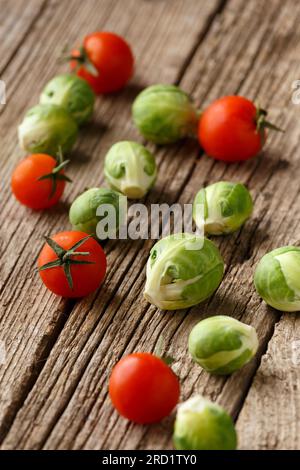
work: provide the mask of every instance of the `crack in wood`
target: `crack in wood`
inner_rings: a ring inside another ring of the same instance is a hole
[[[229,0],[218,0],[219,2],[216,7],[211,13],[208,17],[207,21],[204,27],[200,33],[194,45],[191,49],[189,54],[187,54],[186,58],[181,66],[176,79],[174,82],[174,85],[179,85],[188,67],[192,61],[197,51],[209,32],[217,16],[222,14],[222,12],[225,8]]]
[[[23,405],[28,395],[32,389],[40,373],[41,373],[49,355],[56,341],[65,325],[67,321],[68,317],[73,309],[75,301],[68,300],[66,304],[62,314],[60,315],[59,320],[56,324],[51,336],[45,338],[45,344],[43,348],[41,344],[41,348],[42,352],[38,363],[33,364],[32,372],[30,377],[21,393],[18,398],[13,409],[10,409],[10,412],[6,415],[4,420],[0,424],[0,443],[2,442],[10,428],[13,422],[18,411]]]

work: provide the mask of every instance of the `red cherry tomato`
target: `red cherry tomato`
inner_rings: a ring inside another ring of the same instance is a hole
[[[57,295],[70,298],[77,298],[85,296],[99,288],[105,276],[106,270],[106,257],[104,252],[100,245],[90,236],[83,232],[77,231],[65,231],[57,234],[48,239],[41,252],[38,259],[38,263],[39,273],[43,282],[47,288]],[[78,255],[74,254],[78,252]]]
[[[114,92],[123,88],[133,75],[134,65],[134,58],[130,47],[122,37],[110,32],[97,32],[89,35],[84,38],[83,46],[81,49],[72,51],[72,57],[77,59],[71,61],[71,70],[77,69],[77,75],[86,80],[91,86],[96,94],[101,94]]]
[[[66,180],[71,181],[65,176],[63,168],[60,171],[56,160],[51,156],[44,154],[33,154],[21,161],[15,169],[12,176],[11,183],[12,192],[21,203],[35,210],[49,208],[58,202],[62,195],[65,187]]]
[[[218,160],[222,160],[226,162],[236,162],[246,160],[251,158],[258,154],[262,147],[266,138],[266,133],[265,128],[269,127],[276,130],[280,130],[264,119],[267,114],[265,110],[257,109],[251,101],[241,96],[227,96],[214,101],[203,113],[200,120],[198,133],[199,141],[206,154]]]
[[[137,423],[142,424],[157,422],[169,415],[178,402],[179,398],[180,388],[178,378],[162,359],[149,353],[135,353],[122,358],[113,369],[109,382],[109,391],[110,397],[114,406],[121,415],[128,419]]]

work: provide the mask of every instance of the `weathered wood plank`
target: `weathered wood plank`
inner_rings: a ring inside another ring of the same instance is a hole
[[[11,157],[5,162],[3,170],[5,175],[6,189],[1,220],[3,229],[2,252],[9,253],[8,261],[1,271],[1,338],[6,342],[8,364],[0,369],[2,436],[6,434],[11,422],[32,386],[73,305],[56,298],[45,292],[33,270],[42,234],[68,227],[66,205],[62,205],[46,214],[33,214],[18,206],[7,190],[12,169],[20,155],[15,138],[15,126],[25,109],[36,101],[40,90],[47,79],[57,72],[58,67],[52,57],[58,57],[67,37],[71,44],[80,39],[87,30],[103,28],[115,30],[125,35],[133,45],[137,59],[137,70],[135,82],[119,95],[100,99],[94,122],[85,132],[74,156],[71,174],[76,182],[69,190],[70,200],[87,186],[100,184],[102,180],[102,158],[107,148],[114,142],[133,134],[129,131],[130,103],[139,88],[159,79],[167,82],[176,80],[176,75],[182,62],[189,53],[211,14],[218,6],[218,1],[210,2],[195,9],[194,2],[174,1],[171,9],[166,1],[156,3],[127,1],[126,14],[118,15],[121,3],[105,0],[99,9],[99,1],[50,3],[37,23],[34,31],[27,37],[24,47],[17,53],[13,63],[5,72],[6,80],[11,79],[9,101],[0,118],[0,130],[4,148]],[[103,310],[114,297],[120,282],[138,254],[139,246],[138,242],[128,257],[127,250],[132,249],[130,245],[121,248],[117,243],[108,249],[111,268],[105,285],[99,292]],[[86,333],[79,331],[81,348],[89,339],[90,329],[83,324]],[[196,29],[190,27],[195,11],[200,19]],[[49,432],[49,421],[45,422],[46,427],[39,439],[40,444],[45,438],[44,434]],[[88,309],[99,298],[94,296],[87,299]],[[85,314],[75,326],[74,333],[85,320]],[[56,417],[60,412],[62,404],[57,403]],[[14,70],[19,67],[19,76],[14,78]],[[88,359],[90,353],[88,346],[84,353]],[[133,23],[134,16],[140,19],[137,23]],[[43,69],[43,84],[39,71]],[[93,322],[100,319],[92,314]],[[80,180],[75,180],[80,169]],[[195,156],[191,155],[191,164]],[[67,359],[62,359],[63,366]]]
[[[252,448],[261,449],[277,449],[290,450],[299,449],[300,417],[300,403],[299,399],[300,387],[299,367],[300,363],[300,319],[298,314],[285,314],[276,325],[275,332],[260,365],[237,422],[237,428],[239,433],[240,445],[242,449]]]
[[[257,360],[265,349],[279,315],[261,304],[254,291],[252,281],[254,266],[263,253],[282,244],[298,242],[299,238],[299,197],[298,156],[295,151],[299,137],[297,126],[297,108],[290,103],[291,84],[297,74],[294,67],[295,43],[286,41],[290,31],[294,31],[295,26],[292,9],[287,6],[272,24],[276,33],[270,36],[264,47],[262,40],[270,30],[270,18],[265,17],[266,21],[258,27],[257,23],[250,21],[250,11],[244,12],[239,21],[241,30],[247,26],[251,37],[251,30],[256,33],[248,46],[255,56],[260,49],[260,53],[255,61],[248,60],[253,69],[240,88],[240,92],[257,99],[261,96],[273,115],[289,129],[287,140],[278,135],[272,136],[268,149],[261,158],[238,167],[212,163],[210,159],[203,157],[197,165],[182,197],[182,202],[190,202],[195,192],[204,184],[221,179],[243,181],[248,184],[255,199],[255,210],[252,220],[235,236],[222,239],[219,244],[228,266],[226,277],[220,288],[208,305],[196,307],[183,321],[174,337],[170,331],[170,321],[164,333],[171,345],[171,354],[178,358],[178,367],[183,385],[183,396],[187,397],[194,392],[199,391],[224,405],[233,415],[237,415],[249,386],[257,365],[255,361],[228,379],[213,378],[204,373],[197,375],[197,366],[192,366],[186,350],[187,338],[192,326],[201,318],[218,313],[229,314],[256,327],[260,338],[260,349]],[[165,448],[170,444],[170,420],[148,430],[141,428],[138,437],[136,427],[127,424],[117,433],[120,422],[116,420],[111,426],[111,432],[105,442],[106,446],[129,448],[136,446],[143,448]],[[211,35],[206,38],[205,47],[208,57],[211,52],[208,46],[211,38],[212,44],[217,42],[216,35],[218,30],[221,37],[225,37],[225,23],[231,30],[231,38],[228,45],[228,52],[239,37],[239,29],[231,29],[233,24],[229,21],[234,5],[231,3],[224,13],[224,23],[212,28]],[[219,70],[220,79],[223,84],[223,94],[234,93],[240,70],[239,63],[234,56],[227,68],[225,63]],[[95,429],[87,441],[92,447],[100,436],[100,430]],[[271,65],[266,58],[274,48],[274,43],[280,46],[271,58],[274,65],[271,76],[269,72]],[[189,89],[188,76],[192,78],[191,65],[183,79],[185,88]],[[250,448],[254,448],[252,441],[245,432],[244,439]],[[233,67],[235,75],[230,82],[225,78]],[[203,93],[200,81],[194,92],[196,96]],[[278,62],[284,46],[286,46],[285,60]],[[97,411],[98,422],[101,422],[105,411]],[[202,55],[202,46],[194,60],[194,66]],[[273,415],[276,416],[276,402],[272,401],[268,407],[273,407]],[[256,82],[258,78],[264,89],[256,91]],[[217,97],[212,89],[210,100]],[[247,427],[246,418],[240,428]],[[299,447],[299,442],[293,441],[294,447]],[[223,57],[228,57],[228,53],[223,50]],[[268,13],[273,16],[275,12],[268,9]],[[219,50],[215,50],[217,63]],[[217,93],[219,82],[215,82]],[[252,433],[255,430],[253,418]],[[289,396],[289,401],[297,398]],[[291,414],[286,420],[293,419]],[[293,184],[291,180],[291,171],[293,175]],[[241,50],[245,47],[240,43]]]
[[[27,37],[25,43],[16,55],[12,64],[5,71],[3,76],[8,86],[7,105],[3,107],[0,124],[1,141],[8,157],[3,166],[5,181],[3,208],[1,219],[2,228],[1,237],[1,253],[6,259],[6,263],[1,264],[0,278],[1,300],[1,339],[5,342],[7,353],[7,364],[0,368],[2,390],[1,388],[0,434],[5,433],[20,403],[26,395],[43,364],[49,348],[59,332],[59,327],[64,322],[70,308],[67,302],[42,293],[37,277],[34,273],[34,266],[37,253],[37,247],[41,239],[42,233],[50,233],[54,218],[63,226],[60,220],[64,215],[64,205],[48,213],[44,218],[42,213],[32,213],[19,206],[11,195],[9,188],[10,175],[14,166],[22,154],[18,147],[16,136],[16,128],[22,114],[27,107],[37,101],[41,86],[41,70],[45,71],[45,63],[48,64],[46,72],[53,75],[57,65],[54,59],[52,65],[49,57],[57,47],[56,57],[58,57],[65,42],[66,26],[57,28],[60,23],[53,13],[56,10],[62,24],[67,24],[74,13],[75,4],[71,2],[58,6],[57,2],[50,2],[37,22],[35,27]],[[101,10],[102,18],[99,13],[98,21],[104,21],[111,10],[111,5],[107,1]],[[93,9],[86,13],[77,9],[83,25],[89,22]],[[69,22],[70,36],[78,34],[76,24]],[[52,35],[53,30],[57,31],[57,36]],[[34,78],[37,84],[33,90]],[[49,79],[45,72],[45,80]],[[18,74],[14,73],[17,68]]]
[[[221,295],[217,295],[206,309],[201,306],[193,310],[194,318],[187,316],[178,330],[176,337],[172,337],[174,325],[169,316],[163,333],[174,346],[170,351],[178,360],[178,367],[184,387],[183,396],[187,397],[193,390],[199,390],[214,399],[218,398],[234,415],[238,412],[243,397],[255,368],[255,362],[225,382],[221,379],[214,379],[203,374],[198,378],[199,369],[195,366],[191,369],[191,363],[186,354],[186,339],[191,327],[200,317],[199,313],[203,311],[203,316],[217,312],[231,314],[257,327],[261,341],[261,352],[265,347],[272,330],[277,315],[261,306],[253,291],[251,280],[255,258],[241,266],[242,261],[251,255],[263,240],[267,242],[262,251],[270,248],[270,243],[284,243],[288,240],[293,243],[293,233],[278,233],[276,239],[266,239],[267,234],[276,234],[278,225],[282,225],[282,218],[299,192],[296,183],[291,190],[291,198],[283,201],[279,208],[271,207],[271,214],[267,212],[271,200],[267,191],[260,197],[261,189],[267,183],[272,187],[267,190],[272,192],[274,187],[279,187],[284,174],[285,186],[290,179],[290,174],[285,171],[284,161],[278,161],[278,155],[274,150],[280,145],[281,137],[273,136],[273,146],[261,160],[257,171],[261,178],[254,172],[257,165],[255,160],[246,165],[242,172],[234,166],[227,168],[219,164],[213,168],[210,160],[201,161],[187,187],[192,192],[204,183],[226,177],[248,182],[258,201],[253,221],[243,229],[242,234],[222,242],[221,248],[227,262],[233,263],[220,290]],[[118,419],[113,415],[110,428],[102,440],[103,428],[99,423],[106,422],[110,415],[109,408],[103,409],[101,401],[94,401],[95,411],[88,414],[90,420],[95,422],[94,427],[89,421],[81,433],[82,441],[78,436],[75,445],[83,445],[92,448],[97,445],[131,448],[137,446],[152,448],[164,448],[171,443],[167,436],[171,429],[170,421],[146,431],[145,428],[138,428]],[[268,77],[269,65],[268,62],[260,75],[266,79],[269,93],[264,92],[265,101],[267,105],[275,87],[279,102],[274,102],[271,112],[287,104],[284,93],[287,83],[286,71],[289,67],[283,67],[282,71],[276,69],[278,76],[273,84],[274,77]],[[244,12],[244,21],[228,45],[229,51],[240,35],[240,31],[251,24],[253,33],[252,51],[255,55],[262,45],[258,38],[262,39],[270,32],[269,23],[273,10],[259,29],[256,22],[249,22],[252,11]],[[157,331],[162,329],[158,314],[149,325],[149,316],[135,335],[143,334],[138,346],[147,350],[155,337],[150,327],[155,324]],[[249,92],[253,87],[257,78],[257,70],[262,68],[266,55],[278,37],[270,37],[270,43],[265,46],[253,72],[250,76]],[[288,160],[296,157],[293,153],[298,137],[296,132],[290,143],[282,149]],[[74,399],[61,422],[66,426],[70,425],[72,406],[76,406],[79,397]],[[239,82],[234,80],[227,82],[221,77],[221,83],[227,83],[223,93],[232,93]],[[223,67],[225,77],[233,66],[239,81],[239,62]],[[137,347],[137,341],[132,341],[126,350],[130,351]],[[275,30],[280,33],[281,15],[275,25]],[[270,223],[269,218],[272,213],[273,223],[270,232],[266,230]],[[277,170],[277,176],[270,183],[269,176]],[[281,53],[280,48],[272,61],[276,62]],[[211,40],[216,41],[216,31],[212,30]],[[294,211],[290,215],[292,219],[297,216],[296,205]],[[283,14],[291,21],[291,16],[287,10]],[[227,27],[231,29],[232,25],[227,16]],[[191,201],[192,193],[182,200]],[[293,171],[297,170],[297,161],[293,162]],[[177,317],[173,322],[180,325],[180,321]],[[90,373],[96,374],[96,369],[89,369]],[[223,49],[223,56],[228,58],[228,54]],[[226,37],[224,29],[219,36]],[[295,118],[291,117],[291,122],[286,124],[290,126]],[[279,209],[278,215],[274,214],[274,209]],[[294,50],[288,55],[292,59]],[[290,29],[294,28],[294,24],[290,23]],[[49,448],[53,441],[49,438]],[[199,57],[204,49],[200,48]],[[285,114],[290,112],[287,106]],[[267,220],[263,220],[266,211]],[[88,381],[88,372],[84,379]],[[243,51],[243,43],[239,46]],[[250,55],[248,63],[252,63]],[[254,186],[259,182],[257,190]],[[239,284],[239,292],[235,291]],[[280,101],[284,96],[285,102]],[[249,85],[246,79],[245,86]]]
[[[16,0],[13,2],[9,2],[5,0],[1,0],[0,3],[0,76],[8,64],[24,41],[27,33],[29,32],[34,25],[36,20],[41,14],[47,0],[32,0],[29,2],[25,2],[21,0]]]
[[[191,327],[201,318],[214,313],[227,313],[257,326],[260,338],[260,354],[264,350],[279,316],[262,305],[253,290],[251,279],[254,264],[265,251],[278,244],[295,241],[295,229],[299,220],[297,209],[299,188],[297,184],[291,184],[290,171],[296,177],[298,170],[296,148],[300,133],[295,125],[296,109],[290,105],[290,84],[299,68],[295,61],[298,45],[293,39],[299,28],[294,2],[289,2],[280,9],[281,2],[253,2],[231,1],[198,49],[182,81],[184,88],[192,92],[199,104],[222,94],[240,91],[254,98],[261,98],[270,108],[272,117],[289,127],[289,137],[273,136],[266,152],[261,158],[240,166],[225,167],[204,157],[197,161],[197,144],[162,150],[157,154],[162,167],[156,191],[150,195],[149,201],[163,200],[173,202],[179,198],[183,202],[190,201],[194,191],[203,184],[222,178],[246,181],[257,200],[254,217],[241,232],[230,238],[218,241],[228,266],[225,280],[218,292],[208,303],[186,312],[163,314],[146,304],[141,295],[144,279],[143,267],[148,254],[148,243],[126,244],[115,243],[110,245],[109,261],[117,265],[98,294],[77,304],[66,324],[24,406],[20,411],[4,443],[4,448],[133,448],[164,448],[170,446],[171,419],[157,426],[149,428],[134,426],[119,418],[111,409],[107,395],[107,377],[112,366],[123,353],[138,349],[147,350],[153,349],[161,331],[177,361],[176,365],[183,385],[182,395],[184,399],[197,390],[223,403],[233,414],[237,415],[257,365],[255,361],[229,379],[214,378],[202,372],[187,356],[186,340]],[[118,132],[121,138],[125,132],[117,124],[115,130],[108,129],[103,138],[103,149]],[[135,135],[128,124],[127,133]],[[187,187],[187,180],[192,171],[192,176]],[[169,171],[167,182],[164,176]],[[289,183],[289,193],[285,190]]]

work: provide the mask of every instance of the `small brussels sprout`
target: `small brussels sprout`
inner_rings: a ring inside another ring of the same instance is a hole
[[[153,185],[155,181],[157,172],[154,156],[142,145],[138,143],[129,141],[123,141],[113,145],[106,156],[104,170],[106,178],[111,187],[118,190],[129,198],[135,199],[142,198]]]
[[[293,246],[286,246],[274,250],[264,255],[258,264],[255,272],[254,279],[255,287],[258,293],[267,304],[278,310],[289,312],[300,311],[300,248]]]
[[[217,182],[202,189],[198,192],[194,200],[193,215],[195,222],[198,227],[204,227],[205,234],[212,235],[217,235],[228,234],[238,230],[241,226],[251,215],[253,208],[253,203],[250,193],[244,185],[239,183],[221,182]],[[203,205],[204,211],[197,211],[197,205]]]
[[[86,122],[91,118],[93,111],[95,99],[95,95],[90,86],[87,82],[76,75],[68,74],[56,76],[48,83],[44,89],[40,97],[40,104],[53,104],[62,106],[69,112],[76,122],[80,125]]]
[[[258,340],[256,330],[252,327],[230,317],[220,315],[208,318],[201,321],[193,328],[189,336],[189,351],[194,360],[207,371],[214,374],[227,375],[239,369],[253,358],[258,348]]]
[[[203,301],[209,297],[218,287],[222,279],[224,270],[224,263],[217,247],[209,240],[205,238],[201,238],[191,234],[184,233],[171,235],[158,241],[151,250],[147,264],[146,275],[146,282],[144,294],[145,298],[151,303],[163,310],[172,310],[190,307]]]
[[[197,395],[178,406],[174,430],[173,439],[174,445],[177,450],[235,450],[237,446],[237,437],[234,425],[232,419],[222,407],[199,395]]]
[[[18,129],[19,141],[21,148],[28,153],[47,153],[55,157],[60,148],[63,153],[70,151],[76,141],[78,130],[77,124],[67,111],[63,107],[55,105],[38,105],[30,109],[26,114],[23,121]]]
[[[97,225],[104,217],[104,215],[97,215],[97,210],[104,205],[111,205],[115,211],[116,217],[114,221],[114,225],[110,227],[107,233],[107,238],[113,235],[115,235],[119,228],[119,221],[120,213],[123,209],[126,198],[119,193],[111,189],[101,188],[92,188],[87,190],[75,199],[71,206],[69,214],[69,219],[74,229],[93,235],[97,235]]]
[[[158,144],[167,144],[175,142],[189,135],[194,135],[196,131],[198,120],[197,114],[188,95],[179,88],[175,86],[167,85],[154,85],[147,88],[138,95],[133,104],[132,110],[134,123],[141,133],[145,138]]]

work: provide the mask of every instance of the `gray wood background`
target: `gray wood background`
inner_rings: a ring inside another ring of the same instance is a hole
[[[254,266],[266,251],[285,244],[299,244],[299,192],[300,170],[299,162],[300,108],[292,103],[292,82],[300,77],[300,3],[296,0],[245,1],[241,0],[126,0],[126,9],[123,0],[16,0],[10,1],[0,0],[0,77],[7,84],[7,104],[0,107],[1,210],[0,215],[1,254],[0,273],[0,340],[4,341],[7,351],[6,363],[0,366],[0,437],[3,449],[171,449],[173,416],[152,427],[136,426],[119,417],[112,408],[107,393],[108,377],[112,367],[122,355],[138,350],[153,351],[160,335],[165,336],[166,348],[175,359],[174,368],[182,381],[182,401],[197,391],[225,406],[235,419],[239,435],[239,447],[243,449],[300,449],[300,320],[298,314],[282,314],[265,306],[255,293],[252,281]],[[224,94],[242,94],[268,108],[272,120],[286,129],[285,135],[272,133],[262,155],[242,165],[225,165],[202,155],[196,142],[191,141],[155,150],[159,167],[159,177],[156,185],[147,198],[147,202],[191,202],[196,191],[203,185],[223,179],[245,182],[253,193],[255,208],[252,219],[236,235],[216,239],[226,262],[226,275],[217,293],[207,302],[186,311],[161,313],[141,297],[145,278],[145,265],[152,241],[110,242],[105,246],[109,267],[105,283],[98,292],[78,302],[62,300],[45,290],[34,270],[42,242],[42,236],[69,228],[68,205],[84,188],[103,184],[103,157],[112,143],[124,139],[140,139],[131,122],[130,111],[132,100],[144,86],[161,82],[177,84],[190,93],[199,109]],[[24,156],[17,145],[17,126],[26,110],[38,101],[39,93],[49,78],[68,68],[57,61],[64,46],[78,43],[87,32],[100,29],[111,30],[125,36],[132,45],[136,58],[136,74],[130,85],[118,95],[98,98],[93,123],[82,131],[68,171],[75,182],[67,188],[63,204],[47,212],[34,214],[17,204],[10,192],[10,177],[15,164]],[[213,314],[228,314],[256,327],[261,343],[255,360],[234,375],[224,378],[210,376],[193,363],[187,352],[187,337],[193,325],[201,319]]]

